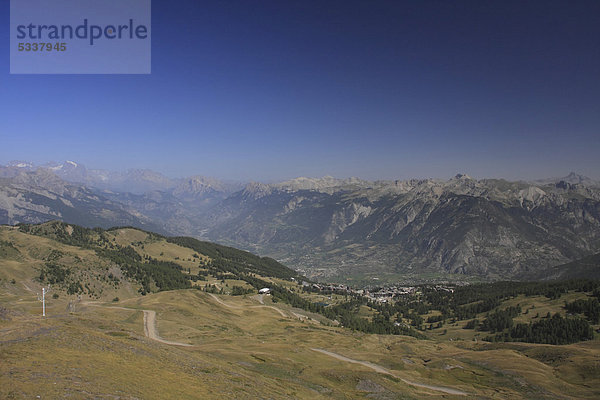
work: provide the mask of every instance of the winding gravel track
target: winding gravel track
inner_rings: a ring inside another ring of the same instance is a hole
[[[468,395],[467,393],[456,389],[448,388],[439,386],[429,385],[407,380],[394,374],[389,370],[381,366],[366,361],[362,361],[349,358],[336,353],[321,349],[315,348],[310,349],[316,351],[345,362],[353,363],[365,366],[374,370],[377,372],[395,377],[412,386],[428,389],[454,395],[459,395],[464,396]]]
[[[192,345],[184,343],[169,341],[164,339],[159,336],[156,326],[156,312],[152,310],[142,310],[144,314],[144,327],[145,335],[149,338],[156,341],[169,345],[188,347],[191,347]]]
[[[187,347],[192,347],[192,345],[184,343],[166,340],[160,337],[157,330],[156,325],[156,312],[152,310],[144,310],[114,306],[107,306],[93,302],[85,302],[81,304],[100,307],[124,310],[131,311],[143,311],[144,330],[145,336],[152,340],[165,344],[169,345]]]
[[[107,308],[135,311],[143,311],[144,329],[145,335],[150,339],[164,344],[176,346],[189,347],[193,345],[184,343],[166,340],[159,336],[156,326],[156,312],[152,310],[143,310],[114,306],[107,306],[93,302],[86,302],[83,304]],[[273,306],[261,305],[246,307],[235,306],[225,303],[212,293],[208,293],[212,298],[220,304],[228,308],[240,309],[249,308],[268,308],[276,311],[283,317],[290,317],[279,309]]]
[[[405,383],[413,386],[432,390],[454,395],[467,396],[467,393],[459,390],[440,386],[430,385],[419,383],[402,378],[396,375],[389,370],[379,365],[367,361],[355,360],[333,352],[317,348],[311,348],[311,350],[324,354],[337,359],[341,361],[358,364],[369,368],[375,370],[376,372],[396,377]],[[152,310],[143,310],[114,306],[107,306],[93,302],[85,302],[81,304],[100,307],[124,310],[133,311],[143,311],[144,331],[145,335],[150,339],[164,344],[176,346],[191,347],[194,345],[178,342],[165,340],[159,336],[156,326],[156,312]],[[208,293],[212,298],[220,304],[228,308],[239,309],[243,309],[249,307],[234,306],[225,303],[212,293]],[[276,311],[282,316],[288,318],[289,316],[276,307],[264,305],[250,306],[249,308],[269,308]],[[27,290],[33,291],[28,286],[24,284]]]
[[[283,317],[284,317],[288,318],[289,316],[283,312],[283,311],[278,308],[271,306],[263,305],[249,306],[247,307],[230,305],[225,303],[220,299],[212,293],[208,293],[212,298],[220,304],[228,308],[236,309],[257,308],[267,308],[272,309],[276,311]]]

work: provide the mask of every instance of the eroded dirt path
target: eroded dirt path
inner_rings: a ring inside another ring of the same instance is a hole
[[[281,309],[271,306],[264,305],[250,306],[247,307],[230,305],[225,303],[220,299],[212,293],[208,293],[212,298],[220,304],[228,308],[236,309],[257,308],[267,308],[272,309],[276,311],[283,317],[289,318],[287,317],[290,317],[281,310]]]
[[[432,390],[454,395],[459,395],[464,396],[468,395],[467,393],[459,390],[440,386],[430,385],[419,383],[402,378],[396,375],[386,368],[370,362],[352,359],[339,354],[322,349],[312,348],[311,350],[324,354],[342,361],[358,364],[372,369],[380,373],[392,376],[401,380],[405,383],[413,386]]]

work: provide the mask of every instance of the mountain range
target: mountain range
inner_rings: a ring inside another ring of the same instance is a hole
[[[172,191],[177,193],[198,194],[213,190],[217,192],[230,192],[241,189],[242,185],[237,183],[227,183],[214,179],[201,176],[194,176],[186,178],[173,179],[154,171],[147,169],[130,169],[123,172],[98,169],[88,169],[83,164],[72,161],[66,161],[62,163],[51,162],[39,166],[27,161],[11,161],[4,167],[0,176],[9,177],[23,171],[28,172],[40,170],[46,170],[52,172],[65,181],[84,185],[96,188],[119,192],[126,192],[134,194],[142,194],[153,191]]]
[[[393,181],[368,181],[355,178],[300,178],[273,184],[255,183],[233,184],[199,176],[173,180],[150,170],[132,170],[122,173],[88,169],[78,163],[69,162],[36,166],[27,162],[13,162],[0,169],[0,224],[34,223],[57,219],[86,226],[130,225],[166,234],[193,236],[243,248],[274,257],[310,277],[347,282],[379,282],[396,280],[537,279],[557,277],[556,267],[600,252],[600,183],[573,173],[565,177],[530,182],[495,179],[474,179],[461,173],[448,180],[428,179]]]

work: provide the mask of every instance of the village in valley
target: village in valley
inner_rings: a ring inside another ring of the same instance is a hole
[[[419,287],[415,286],[405,286],[395,285],[389,286],[369,287],[362,289],[357,289],[347,285],[339,284],[311,283],[303,280],[302,285],[304,291],[319,292],[326,294],[350,295],[363,297],[370,301],[380,303],[385,303],[392,302],[402,297],[412,295],[418,296],[422,293]],[[433,285],[432,288],[437,291],[444,291],[454,293],[454,287],[447,285]]]

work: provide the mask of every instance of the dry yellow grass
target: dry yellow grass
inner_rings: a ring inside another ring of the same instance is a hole
[[[372,394],[421,398],[453,396],[413,386],[360,365],[342,362],[310,349],[326,349],[353,359],[374,363],[409,381],[458,389],[473,395],[498,398],[595,398],[598,394],[598,347],[597,342],[566,346],[515,344],[436,343],[407,337],[371,335],[301,322],[294,318],[285,318],[271,309],[257,307],[258,302],[251,298],[220,296],[221,300],[234,308],[226,307],[198,290],[183,290],[136,297],[119,302],[119,306],[136,309],[154,309],[157,313],[159,335],[166,339],[193,344],[192,348],[181,348],[157,343],[143,337],[141,311],[113,309],[111,302],[99,307],[78,303],[72,314],[66,312],[64,299],[49,308],[49,317],[43,320],[33,313],[40,308],[35,299],[20,306],[26,313],[11,315],[11,321],[2,321],[0,398],[41,396],[56,397],[71,395],[77,398],[118,396],[145,398],[216,398],[221,397],[256,398],[267,392],[270,398],[352,398]],[[587,366],[586,379],[573,379],[581,375],[583,366]],[[553,358],[546,353],[564,351]],[[11,303],[3,301],[2,306],[10,309]]]
[[[45,239],[32,241],[14,230],[0,228],[0,239],[14,241],[22,251],[23,260],[0,260],[0,398],[131,398],[157,399],[170,398],[275,398],[341,399],[369,397],[378,398],[465,398],[405,383],[401,379],[426,385],[441,386],[466,392],[472,397],[507,399],[553,398],[600,398],[600,342],[594,341],[566,346],[555,346],[509,343],[504,344],[476,343],[469,339],[449,342],[448,336],[466,331],[459,326],[448,328],[448,334],[435,340],[422,340],[400,336],[370,335],[300,320],[294,313],[309,314],[265,299],[265,307],[253,296],[218,296],[222,303],[196,289],[164,292],[139,297],[134,290],[120,289],[121,301],[92,305],[61,292],[58,299],[48,299],[48,318],[40,318],[40,305],[35,296],[35,263],[54,248],[80,257],[83,263],[94,260],[95,254]],[[156,312],[158,332],[163,339],[192,344],[189,348],[161,344],[144,337],[142,312],[145,308]],[[395,376],[383,374],[365,366],[336,359],[311,349],[324,349],[351,359],[377,364]],[[553,307],[560,303],[544,305],[540,299],[535,308]],[[121,239],[131,241],[145,238],[128,236]],[[278,307],[286,317],[269,307]]]

